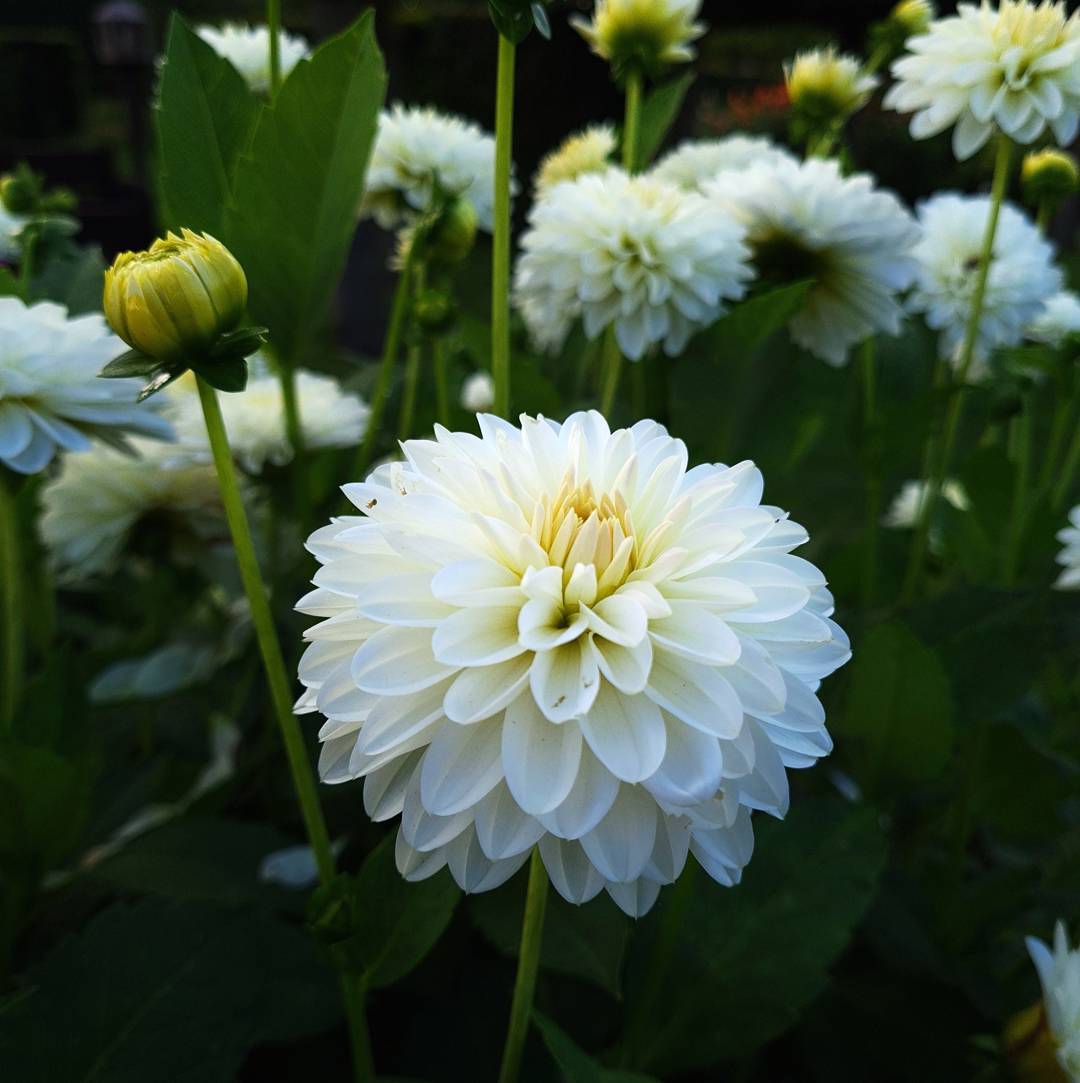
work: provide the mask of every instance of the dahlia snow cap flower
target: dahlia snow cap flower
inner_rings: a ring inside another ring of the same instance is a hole
[[[251,375],[244,393],[221,396],[221,409],[231,448],[241,466],[250,474],[260,474],[267,462],[281,466],[292,459],[292,447],[287,434],[284,399],[281,383],[257,354],[251,366]],[[345,391],[332,377],[300,368],[295,375],[295,389],[304,445],[310,449],[352,447],[359,443],[366,430],[370,409],[360,397]],[[190,385],[180,381],[171,386],[166,413],[173,424],[179,443],[185,450],[209,452],[199,399]]]
[[[737,173],[726,173],[703,187],[709,200],[735,216],[745,226],[758,276],[775,283],[812,280],[801,306],[788,324],[791,339],[814,355],[836,366],[846,363],[850,348],[878,331],[897,335],[904,313],[896,295],[910,284],[916,267],[912,252],[919,235],[913,218],[893,194],[877,189],[869,175],[843,176],[836,161],[813,159],[802,162],[783,160],[754,166]]]
[[[696,53],[690,44],[705,33],[705,25],[696,21],[701,9],[701,0],[597,0],[592,21],[575,16],[570,21],[588,43],[595,54],[609,62],[617,78],[635,68],[654,77],[670,65],[691,61]]]
[[[612,433],[602,415],[575,413],[562,424],[523,416],[519,426],[481,414],[479,436],[436,428],[435,439],[404,443],[405,461],[386,465],[344,491],[364,515],[339,518],[312,535],[307,545],[322,565],[299,609],[322,620],[309,630],[299,675],[306,688],[297,708],[324,714],[320,771],[327,783],[364,777],[365,808],[378,822],[400,815],[397,865],[407,880],[429,877],[445,865],[467,892],[493,889],[516,871],[537,843],[555,889],[581,904],[604,889],[632,916],[648,911],[663,884],[676,880],[690,852],[719,883],[734,884],[752,852],[751,809],[783,816],[788,806],[787,768],[810,766],[832,748],[816,692],[820,680],[849,659],[848,638],[830,618],[833,606],[820,571],[792,553],[808,536],[779,509],[761,503],[762,477],[753,464],[687,466],[687,447],[652,420]]]
[[[1080,505],[1076,505],[1069,513],[1069,525],[1057,533],[1057,538],[1064,546],[1056,559],[1063,568],[1054,585],[1058,589],[1080,589]]]
[[[536,193],[541,194],[557,184],[589,173],[602,172],[607,169],[618,143],[614,128],[609,125],[594,125],[568,137],[542,160],[538,168],[534,184]]]
[[[975,154],[998,130],[1022,145],[1033,142],[1049,128],[1058,144],[1067,146],[1076,136],[1080,114],[1080,14],[1068,15],[1064,2],[1034,4],[1026,0],[1001,0],[1000,6],[960,4],[957,14],[933,22],[926,32],[908,40],[909,53],[891,65],[896,81],[885,97],[885,106],[913,114],[910,132],[915,139],[926,139],[953,126],[953,150],[961,161]]]
[[[1025,331],[1025,337],[1029,340],[1056,348],[1061,347],[1070,336],[1080,335],[1080,297],[1070,291],[1062,290],[1049,298]]]
[[[270,33],[265,25],[248,25],[237,23],[227,23],[219,27],[205,24],[196,28],[196,33],[235,68],[255,93],[265,94],[270,91]],[[300,61],[310,55],[310,45],[306,39],[281,31],[279,35],[280,78],[285,78]]]
[[[918,268],[908,303],[910,310],[923,313],[928,325],[941,333],[941,354],[956,359],[964,340],[981,256],[990,201],[987,197],[942,193],[921,204],[917,211],[923,234],[915,250]],[[1025,330],[1042,311],[1047,302],[1061,289],[1062,276],[1052,259],[1054,251],[1029,218],[1013,205],[1005,204],[1001,208],[975,347],[975,362],[971,374],[977,377],[985,373],[989,354],[996,348],[1014,346],[1022,340]]]
[[[647,176],[631,177],[614,167],[603,174],[592,174],[558,185],[533,206],[515,274],[515,300],[536,343],[553,351],[560,346],[574,319],[581,315],[587,337],[595,338],[612,323],[620,349],[630,360],[638,360],[652,347],[661,343],[669,356],[678,356],[694,333],[714,322],[725,310],[725,301],[741,299],[751,276],[742,227],[728,214],[699,195]]]
[[[118,442],[126,432],[168,438],[169,424],[151,407],[134,402],[141,382],[134,380],[101,380],[97,376],[105,364],[124,351],[124,343],[112,333],[99,313],[70,318],[65,307],[45,301],[30,306],[13,297],[0,297],[0,464],[20,474],[34,474],[45,468],[59,451],[86,451],[91,445],[91,436]]]
[[[433,209],[438,196],[448,199],[459,196],[467,198],[476,211],[480,228],[491,232],[493,223],[495,139],[470,121],[425,107],[408,107],[398,102],[381,114],[371,159],[361,211],[372,215],[382,228],[395,229]]]
[[[728,171],[742,170],[755,165],[769,165],[784,161],[793,162],[798,160],[789,152],[765,137],[736,134],[713,140],[692,140],[684,142],[664,156],[649,172],[657,180],[675,184],[684,189],[700,191],[703,184]]]
[[[1029,936],[1025,943],[1037,971],[1042,989],[1047,1026],[1055,1043],[1058,1063],[1071,1083],[1080,1083],[1080,950],[1070,950],[1064,924],[1059,921],[1055,927],[1053,951],[1042,941]]]

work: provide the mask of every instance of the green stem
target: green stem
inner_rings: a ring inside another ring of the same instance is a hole
[[[1015,468],[1014,491],[1009,523],[1006,535],[1002,571],[1003,585],[1009,587],[1014,583],[1022,545],[1027,512],[1027,497],[1031,487],[1032,409],[1031,392],[1026,392],[1023,397],[1020,415],[1013,422],[1015,453]]]
[[[643,83],[641,71],[633,66],[627,73],[625,87],[625,114],[622,141],[622,164],[627,173],[635,173],[640,165],[638,160],[639,152]]]
[[[370,412],[364,439],[355,463],[353,474],[359,481],[365,477],[370,464],[382,417],[389,395],[394,369],[400,349],[404,325],[409,308],[412,271],[412,252],[410,247],[396,285],[376,385],[371,397]]]
[[[1036,225],[1040,233],[1047,236],[1053,222],[1054,208],[1052,201],[1043,199],[1040,203],[1037,211],[1036,220]]]
[[[31,289],[34,261],[38,237],[38,225],[34,222],[30,222],[24,229],[21,248],[19,271],[19,293],[24,302],[29,304],[31,300]]]
[[[346,1010],[346,1017],[349,1033],[355,1083],[374,1083],[376,1077],[366,1019],[366,985],[362,977],[344,972],[341,976],[342,994]]]
[[[281,0],[266,0],[266,18],[269,40],[269,58],[270,92],[272,98],[276,95],[280,87],[281,81],[280,47],[281,13]]]
[[[492,293],[491,316],[492,346],[492,373],[495,386],[494,399],[494,412],[503,418],[509,414],[511,397],[510,380],[510,270],[511,256],[510,233],[510,188],[514,91],[515,45],[500,34],[498,49],[496,100],[494,218],[492,254]]]
[[[623,355],[616,339],[613,326],[609,326],[604,337],[602,349],[602,357],[603,385],[600,410],[605,417],[609,417],[613,408],[619,384],[623,362]]]
[[[278,358],[278,376],[282,390],[283,410],[287,437],[293,457],[289,467],[292,482],[295,504],[302,529],[309,529],[311,524],[311,500],[308,486],[306,453],[298,398],[296,390],[296,374],[294,366]]]
[[[432,342],[432,349],[436,399],[437,420],[441,425],[450,426],[450,400],[447,369],[445,339],[441,336],[435,336]]]
[[[5,468],[0,468],[0,565],[0,607],[2,611],[2,667],[0,671],[0,738],[12,735],[23,677],[24,663],[24,635],[25,625],[22,614],[21,567],[19,523],[14,479]]]
[[[411,438],[420,371],[423,354],[424,338],[414,331],[414,337],[407,348],[405,378],[398,427],[398,439],[403,440]],[[422,260],[415,262],[412,274],[411,288],[413,300],[420,296],[424,288],[426,277],[424,264]]]
[[[956,377],[948,402],[940,447],[933,458],[933,468],[928,480],[925,498],[921,507],[903,589],[903,596],[906,601],[913,599],[918,588],[928,548],[930,527],[944,481],[948,475],[955,442],[962,416],[968,379],[974,358],[1000,212],[1007,189],[1012,159],[1012,145],[1007,136],[1000,135],[990,199],[990,205],[968,322],[958,362]]]
[[[1080,467],[1080,425],[1078,423],[1061,472],[1057,482],[1052,492],[1051,505],[1054,510],[1059,510],[1065,503],[1072,489],[1077,472]]]
[[[862,577],[862,601],[864,609],[869,610],[873,606],[876,594],[879,529],[881,510],[881,481],[878,448],[876,406],[876,362],[874,337],[868,337],[862,345],[859,358],[862,389],[863,450],[866,476],[866,514]]]
[[[518,958],[518,965],[508,1027],[499,1076],[499,1083],[517,1083],[532,1007],[540,954],[544,918],[548,889],[548,880],[538,846],[532,851]]]

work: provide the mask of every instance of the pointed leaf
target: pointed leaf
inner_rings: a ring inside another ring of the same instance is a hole
[[[694,73],[687,73],[660,86],[648,94],[642,105],[636,167],[639,170],[646,168],[656,155],[677,118],[687,93],[695,78]]]
[[[106,364],[99,374],[100,378],[128,378],[148,375],[160,366],[160,361],[135,349],[129,350],[115,358]]]

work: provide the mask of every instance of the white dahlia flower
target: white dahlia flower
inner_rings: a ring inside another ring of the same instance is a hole
[[[492,136],[470,121],[425,107],[410,107],[397,103],[382,113],[368,172],[362,212],[371,214],[384,229],[396,229],[432,209],[437,195],[466,198],[475,208],[480,228],[491,232],[493,221],[495,141]]]
[[[923,234],[915,250],[918,268],[908,303],[911,310],[923,313],[928,325],[941,333],[941,353],[956,359],[965,337],[982,249],[990,201],[987,197],[942,193],[921,204],[917,211]],[[1001,209],[978,332],[972,374],[978,377],[993,349],[1016,345],[1050,298],[1062,288],[1062,275],[1053,262],[1053,248],[1024,213],[1007,203]]]
[[[541,161],[534,182],[535,191],[540,195],[556,184],[576,178],[588,173],[601,172],[607,169],[618,143],[614,127],[605,124],[591,126],[567,138]]]
[[[237,23],[226,23],[221,26],[203,25],[196,28],[197,34],[234,67],[255,93],[266,94],[270,88],[270,33],[265,25],[248,25]],[[310,55],[310,44],[305,38],[287,33],[283,29],[279,34],[280,73],[283,80],[300,61]]]
[[[167,422],[150,406],[136,404],[139,380],[101,380],[98,375],[105,364],[127,350],[123,342],[112,334],[100,313],[69,318],[65,307],[46,301],[29,306],[14,297],[1,297],[0,302],[0,464],[25,475],[42,471],[60,450],[85,451],[91,446],[91,436],[117,443],[126,431],[165,438],[171,434]]]
[[[1071,1083],[1080,1083],[1080,950],[1070,950],[1064,925],[1060,920],[1055,927],[1053,952],[1043,941],[1033,937],[1026,938],[1027,948],[1038,973],[1042,990],[1047,1023],[1055,1044],[1058,1062]]]
[[[895,529],[910,529],[915,527],[918,522],[928,485],[926,481],[910,480],[905,482],[882,518],[883,525]],[[941,497],[956,510],[965,511],[969,509],[970,502],[966,491],[960,482],[954,479],[947,479],[941,488]]]
[[[766,137],[736,134],[713,140],[687,140],[663,157],[650,171],[652,177],[689,190],[700,190],[703,184],[716,178],[722,173],[734,170],[742,170],[757,164],[773,164],[783,161],[796,162],[795,156]]]
[[[1069,513],[1069,526],[1058,532],[1057,537],[1063,547],[1056,559],[1063,568],[1055,583],[1056,589],[1080,589],[1080,505],[1076,505]]]
[[[221,395],[221,408],[230,444],[238,462],[248,473],[259,474],[267,462],[280,466],[291,460],[292,450],[287,434],[283,393],[280,381],[264,364],[256,363],[244,393]],[[345,391],[329,376],[301,369],[296,372],[295,388],[304,446],[311,449],[352,447],[358,443],[365,433],[370,410],[359,396]],[[205,425],[199,401],[192,388],[182,384],[170,395],[166,409],[181,445],[188,450],[206,449],[207,445]]]
[[[572,415],[563,425],[522,416],[520,428],[487,414],[479,417],[481,437],[437,428],[434,440],[405,442],[406,461],[386,466],[344,492],[364,514],[334,520],[307,543],[322,566],[298,609],[323,620],[309,630],[299,676],[307,689],[297,708],[324,714],[320,771],[328,783],[364,777],[364,806],[375,821],[401,816],[396,858],[405,878],[420,880],[446,865],[466,891],[488,891],[514,873],[537,843],[555,889],[577,904],[605,889],[627,913],[643,914],[692,854],[720,883],[735,883],[752,850],[751,809],[783,816],[788,805],[787,767],[809,766],[831,749],[817,684],[850,657],[847,638],[830,617],[833,604],[820,571],[792,553],[808,536],[779,509],[761,504],[762,477],[753,464],[687,466],[687,447],[651,420],[612,433],[603,417],[594,412]]]
[[[40,522],[41,537],[52,561],[67,580],[82,580],[112,569],[135,525],[150,515],[179,523],[197,536],[221,525],[222,511],[216,472],[203,458],[182,452],[173,444],[141,439],[133,441],[134,456],[106,447],[96,447],[84,453],[65,456],[58,474],[47,483],[42,494],[43,512]]]
[[[460,401],[462,408],[474,413],[490,410],[494,403],[495,395],[494,381],[490,373],[481,371],[469,375],[464,382],[462,387]]]
[[[1022,145],[1033,142],[1049,127],[1059,145],[1068,145],[1076,136],[1080,111],[1080,14],[1067,15],[1066,4],[1045,1],[1037,5],[1025,0],[1001,0],[1000,6],[960,4],[957,14],[933,22],[925,33],[907,40],[910,53],[893,63],[894,84],[885,97],[885,106],[913,114],[910,132],[915,139],[929,138],[953,125],[953,149],[959,160],[972,156],[998,130]]]
[[[646,176],[630,177],[617,168],[556,186],[532,208],[515,275],[515,300],[537,344],[557,349],[572,321],[580,314],[587,337],[594,338],[613,323],[620,350],[631,360],[639,360],[651,346],[662,344],[669,356],[679,355],[693,333],[713,323],[725,310],[725,301],[741,298],[751,276],[742,228],[728,213],[699,196]]]
[[[1069,336],[1080,334],[1080,297],[1071,291],[1062,290],[1049,298],[1025,330],[1025,337],[1029,340],[1056,348],[1061,347]]]
[[[784,160],[753,166],[742,172],[724,174],[704,186],[707,198],[736,216],[745,226],[758,276],[767,281],[812,280],[799,311],[788,324],[793,341],[832,365],[845,364],[850,348],[876,332],[899,333],[903,311],[896,295],[910,284],[916,268],[911,254],[919,234],[912,216],[893,194],[877,189],[869,175],[843,176],[836,161],[815,159],[802,162]]]

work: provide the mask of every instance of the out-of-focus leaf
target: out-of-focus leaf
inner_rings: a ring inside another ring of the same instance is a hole
[[[50,300],[65,306],[72,316],[101,311],[105,265],[101,249],[96,245],[83,247],[72,244],[68,246],[59,247],[35,276],[30,289],[32,300]]]
[[[605,1068],[576,1044],[571,1037],[549,1018],[535,1011],[532,1018],[561,1074],[566,1083],[656,1083],[653,1077],[633,1072],[627,1072]]]
[[[938,657],[903,624],[889,622],[874,629],[860,643],[850,667],[851,686],[846,709],[833,725],[834,732],[858,743],[861,781],[872,789],[878,782],[926,780],[938,774],[947,764],[953,743],[953,707],[948,677]]]
[[[369,10],[342,34],[323,45],[293,69],[271,105],[262,111],[249,149],[239,161],[235,176],[233,209],[226,241],[245,269],[249,283],[249,309],[258,323],[268,326],[275,349],[287,361],[297,361],[325,316],[342,270],[353,233],[386,82],[383,60],[375,41],[373,15]]]
[[[656,155],[680,112],[686,95],[695,78],[694,73],[688,72],[654,89],[646,96],[642,105],[636,166],[638,170],[646,168]]]
[[[90,701],[99,704],[124,702],[129,700],[154,699],[171,695],[198,684],[207,679],[216,669],[221,661],[220,653],[212,647],[183,643],[169,644],[140,658],[123,660],[110,666],[95,678],[89,689]]]
[[[800,306],[812,283],[807,280],[789,284],[757,294],[737,304],[719,321],[698,337],[693,349],[711,356],[721,363],[730,355],[741,356],[754,353],[793,316]]]
[[[542,33],[547,24],[546,15],[541,6],[530,0],[488,0],[489,14],[497,30],[502,36],[515,45],[523,41],[531,31],[534,25],[538,25]],[[536,17],[538,7],[540,18]]]
[[[96,916],[78,935],[68,938],[25,976],[26,993],[0,1012],[0,1078],[27,1083],[121,1083],[168,1079],[174,1083],[230,1083],[250,1046],[264,1040],[285,1041],[320,1031],[337,1019],[338,1003],[333,973],[321,964],[305,932],[258,911],[233,912],[203,904],[182,905],[155,900],[132,906],[119,902]]]
[[[786,822],[756,820],[757,848],[739,886],[725,889],[695,869],[692,882],[668,890],[652,913],[639,924],[627,976],[628,1027],[624,1039],[633,1067],[673,1075],[744,1056],[789,1027],[826,985],[828,967],[840,955],[873,895],[884,858],[883,839],[872,810],[833,800],[812,798],[796,805]],[[665,965],[655,986],[650,973],[660,936],[670,937]]]

